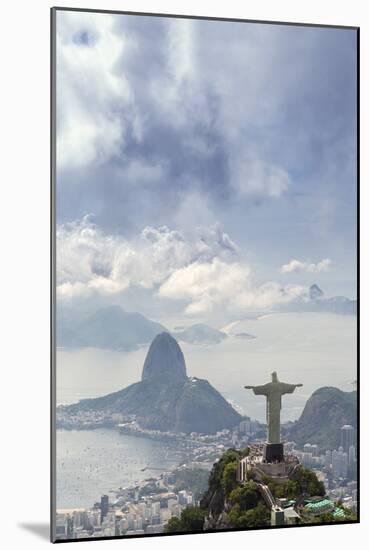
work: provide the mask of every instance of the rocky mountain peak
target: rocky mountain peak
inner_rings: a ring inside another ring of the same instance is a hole
[[[142,380],[165,381],[173,380],[177,381],[186,380],[187,377],[185,360],[182,351],[177,342],[168,332],[162,332],[154,338],[148,351],[143,367]]]
[[[310,286],[309,291],[309,295],[310,299],[314,301],[323,298],[324,294],[323,292],[317,284],[314,284]]]

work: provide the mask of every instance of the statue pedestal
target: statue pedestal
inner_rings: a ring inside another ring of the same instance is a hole
[[[252,478],[257,482],[265,483],[265,477],[270,477],[277,483],[284,483],[290,479],[294,479],[294,473],[300,464],[298,458],[293,455],[287,455],[283,458],[283,444],[251,444],[249,448],[249,455],[238,462],[237,479],[240,482],[246,481],[250,472]],[[282,453],[282,459],[280,459]]]
[[[278,462],[282,462],[284,459],[283,446],[282,442],[278,444],[266,443],[263,449],[263,456],[264,460],[268,463]]]

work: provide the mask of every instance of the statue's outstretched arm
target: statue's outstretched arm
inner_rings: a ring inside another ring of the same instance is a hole
[[[302,384],[289,384],[281,383],[281,387],[280,388],[282,392],[282,394],[287,393],[293,393],[296,388],[298,387],[302,387],[304,385]]]
[[[267,395],[266,389],[267,390],[266,386],[269,386],[267,385],[263,385],[261,386],[245,386],[245,389],[252,389],[255,395]]]

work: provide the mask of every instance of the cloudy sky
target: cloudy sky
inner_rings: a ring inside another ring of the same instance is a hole
[[[97,305],[112,302],[160,319],[170,314],[191,318],[236,315],[251,310],[269,309],[302,294],[315,281],[329,294],[356,295],[356,32],[350,30],[69,12],[57,11],[57,151],[58,295],[60,304]]]

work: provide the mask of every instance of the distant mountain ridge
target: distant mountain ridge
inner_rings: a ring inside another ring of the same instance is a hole
[[[318,444],[321,449],[334,449],[339,447],[340,443],[340,429],[345,423],[357,427],[357,391],[346,392],[334,387],[322,387],[317,390],[310,396],[298,421],[292,424],[288,431],[287,437],[300,445],[302,445],[308,442]]]
[[[324,297],[324,293],[317,284],[314,284],[310,286],[309,290],[309,294],[310,300],[314,301],[322,299]]]
[[[322,289],[315,283],[310,286],[308,292],[302,296],[297,298],[291,302],[280,307],[279,309],[286,311],[307,312],[322,312],[333,313],[341,315],[357,315],[357,301],[341,296],[326,297]]]
[[[213,433],[226,428],[231,428],[238,424],[242,418],[214,387],[206,380],[187,377],[184,356],[176,340],[169,333],[165,332],[155,337],[151,344],[145,360],[141,381],[131,385],[122,390],[99,398],[85,399],[76,404],[63,408],[71,413],[77,413],[81,411],[101,411],[126,415],[135,415],[141,427],[159,431]]]
[[[309,293],[310,299],[313,305],[321,311],[325,311],[340,314],[357,314],[357,304],[356,300],[352,300],[343,296],[325,297],[324,293],[317,284],[310,285]]]
[[[198,323],[188,327],[184,327],[172,332],[173,336],[177,339],[188,343],[199,344],[216,344],[221,342],[227,338],[227,334],[219,330],[213,328],[205,324]]]
[[[140,313],[125,311],[120,305],[110,305],[89,313],[76,312],[64,307],[58,310],[56,326],[57,336],[57,347],[75,349],[88,347],[116,351],[134,351],[149,344],[158,334],[169,331],[165,326],[158,322],[149,319]],[[313,284],[305,294],[289,303],[279,306],[275,311],[290,312],[328,312],[343,315],[356,315],[357,309],[357,302],[341,296],[327,298],[317,284]],[[178,327],[172,331],[173,336],[179,341],[195,345],[212,345],[219,344],[229,338],[252,340],[256,336],[247,332],[238,330],[238,321],[234,321],[220,330],[203,323],[197,323],[184,327]]]
[[[57,346],[62,347],[76,348],[93,347],[121,351],[132,351],[137,349],[143,345],[147,345],[158,334],[166,330],[164,326],[159,323],[149,320],[139,313],[125,311],[124,309],[117,305],[112,305],[98,310],[91,314],[74,318],[70,315],[65,318],[61,317],[57,323]]]
[[[155,336],[163,332],[170,332],[167,328],[160,323],[148,319],[140,313],[125,311],[120,305],[111,305],[97,310],[88,314],[76,314],[67,310],[59,313],[57,321],[57,347],[76,348],[83,348],[90,347],[118,351],[133,351],[149,344]],[[199,324],[183,327],[173,331],[175,338],[186,343],[211,345],[219,343],[227,338],[226,334],[205,324]]]

